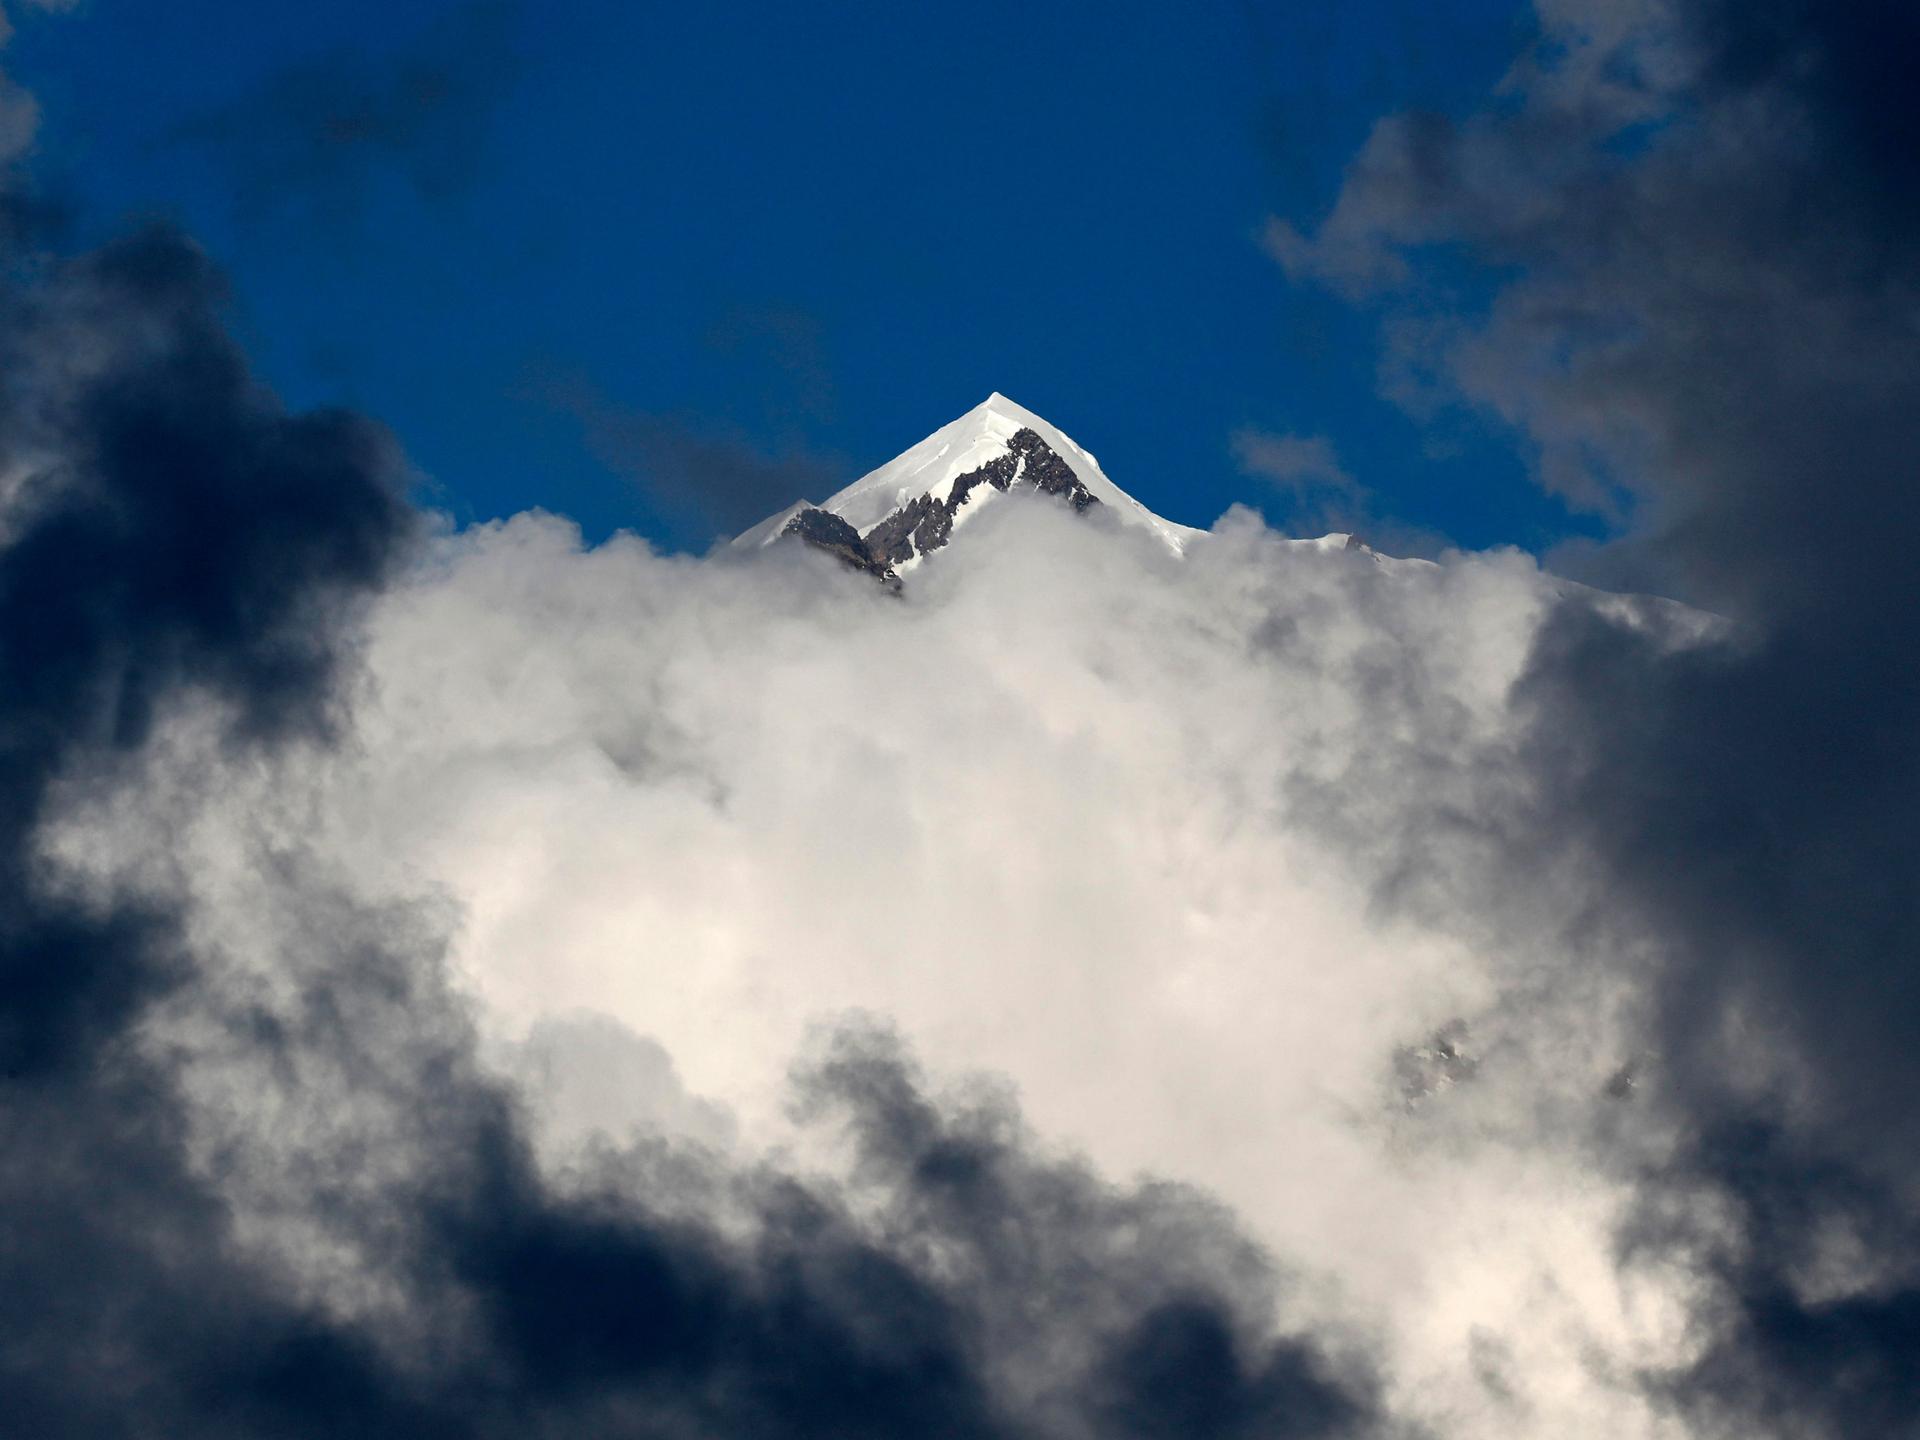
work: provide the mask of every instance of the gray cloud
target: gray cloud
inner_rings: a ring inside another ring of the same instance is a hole
[[[163,231],[10,273],[0,417],[0,881],[1,1403],[41,1433],[1293,1435],[1876,1434],[1911,1428],[1915,1274],[1908,819],[1914,811],[1910,439],[1908,156],[1862,136],[1905,133],[1882,82],[1887,33],[1787,7],[1600,11],[1566,3],[1545,18],[1567,42],[1516,71],[1517,102],[1467,121],[1382,127],[1328,226],[1278,240],[1298,268],[1376,288],[1409,375],[1509,417],[1554,483],[1637,527],[1593,562],[1712,601],[1727,619],[1580,591],[1510,553],[1417,564],[1290,544],[1236,513],[1183,560],[1035,501],[995,504],[897,600],[803,552],[665,558],[626,538],[591,551],[551,516],[426,536],[396,500],[393,444],[355,416],[288,416],[253,381],[217,322],[218,282],[194,247]],[[1484,315],[1437,307],[1427,244],[1498,267]],[[728,466],[657,441],[695,486]]]
[[[1763,1433],[1905,1433],[1920,1417],[1906,1369],[1920,1269],[1920,1173],[1912,1167],[1915,997],[1909,974],[1920,918],[1907,818],[1920,800],[1914,674],[1920,435],[1920,256],[1911,222],[1920,187],[1911,137],[1920,115],[1892,60],[1920,38],[1908,7],[1690,3],[1624,7],[1542,4],[1542,43],[1514,69],[1506,104],[1465,118],[1390,117],[1377,128],[1328,217],[1311,232],[1276,223],[1270,238],[1281,263],[1380,307],[1399,368],[1511,423],[1549,487],[1618,517],[1625,534],[1598,552],[1564,557],[1598,575],[1702,599],[1734,620],[1725,643],[1677,652],[1582,607],[1546,626],[1517,695],[1537,718],[1523,758],[1535,803],[1511,815],[1508,894],[1562,862],[1593,867],[1595,916],[1643,974],[1652,1004],[1645,1029],[1689,1142],[1658,1167],[1648,1206],[1719,1207],[1696,1225],[1650,1225],[1721,1278],[1701,1317],[1713,1339],[1696,1365],[1665,1377],[1669,1395]],[[1487,267],[1491,302],[1463,311],[1439,280],[1459,260]]]
[[[1231,450],[1241,471],[1267,484],[1285,498],[1292,518],[1318,530],[1357,529],[1361,513],[1366,508],[1367,492],[1341,464],[1331,442],[1327,437],[1276,433],[1244,426],[1231,435]]]
[[[375,56],[347,46],[280,70],[230,102],[185,119],[163,137],[166,143],[202,147],[230,168],[236,203],[244,215],[257,220],[289,210],[337,224],[356,220],[372,186],[391,174],[428,202],[444,202],[470,187],[477,177],[492,112],[508,93],[518,73],[516,29],[520,13],[516,0],[465,0],[446,9],[402,53]]]
[[[1233,452],[1243,471],[1285,490],[1302,493],[1320,489],[1351,493],[1357,490],[1357,483],[1341,464],[1327,437],[1278,434],[1249,427],[1236,431],[1232,438]]]
[[[1004,1095],[943,1100],[884,1028],[842,1029],[801,1075],[805,1110],[852,1154],[840,1174],[608,1131],[581,1147],[551,1121],[553,1043],[607,1086],[647,1085],[656,1117],[710,1119],[638,1036],[535,1027],[531,1091],[491,1067],[448,945],[465,920],[427,884],[373,884],[330,828],[334,788],[379,739],[365,623],[420,538],[389,437],[347,413],[289,415],[253,379],[219,323],[220,285],[203,254],[159,229],[15,270],[0,340],[10,379],[0,411],[0,899],[0,1409],[25,1433],[56,1435],[518,1435],[547,1428],[634,1435],[1361,1435],[1377,1433],[1377,1385],[1359,1345],[1283,1314],[1292,1287],[1218,1206],[1165,1184],[1112,1185],[1034,1138]],[[534,972],[563,955],[535,942],[519,952]],[[436,748],[448,739],[442,718],[408,730]],[[658,964],[691,963],[653,937]],[[672,728],[655,706],[626,721]]]
[[[728,422],[685,412],[647,411],[620,405],[585,380],[573,379],[545,386],[547,401],[577,419],[589,451],[603,464],[632,483],[677,536],[688,538],[695,549],[717,537],[735,534],[800,498],[823,499],[853,478],[842,463],[793,444],[769,453]]]
[[[1464,871],[1500,839],[1483,786],[1516,737],[1509,695],[1556,584],[1514,553],[1416,564],[1281,539],[1241,512],[1178,563],[1149,538],[1012,496],[982,514],[896,598],[801,547],[688,560],[625,539],[587,550],[563,520],[533,515],[447,537],[378,607],[353,755],[329,770],[301,832],[370,899],[435,893],[458,905],[449,956],[484,1034],[516,1038],[546,1018],[588,1006],[661,1045],[685,1094],[728,1107],[740,1155],[791,1154],[824,1173],[873,1174],[789,1111],[788,1069],[812,1025],[854,1009],[884,1016],[924,1059],[938,1113],[969,1114],[968,1070],[1004,1076],[1034,1129],[1105,1175],[1163,1175],[1205,1187],[1287,1273],[1282,1334],[1363,1335],[1383,1415],[1431,1433],[1656,1435],[1645,1391],[1616,1377],[1641,1356],[1672,1357],[1677,1278],[1653,1283],[1630,1310],[1611,1292],[1614,1208],[1631,1192],[1586,1150],[1593,1129],[1645,1113],[1607,1096],[1639,1038],[1621,1035],[1619,977],[1583,968],[1564,946],[1463,945],[1443,924],[1389,917],[1327,852],[1331,828],[1384,864],[1413,817],[1452,812],[1431,862]],[[211,800],[191,891],[204,924],[231,927],[234,950],[269,949],[231,897],[230,835],[260,811],[245,792]],[[1212,1325],[1179,1324],[1164,1351],[1267,1395],[1289,1384]],[[1471,1037],[1470,1077],[1409,1101],[1405,1061],[1456,1033]],[[63,851],[89,872],[112,850],[104,820],[78,814]],[[1698,618],[1591,596],[1686,644]],[[1161,1413],[1257,1416],[1273,1400],[1200,1398]],[[176,789],[162,760],[137,793]],[[565,1150],[535,1130],[543,1163],[566,1165]],[[1033,1348],[1080,1354],[1066,1333]]]
[[[292,416],[252,376],[220,322],[220,277],[184,236],[154,228],[84,255],[12,254],[0,320],[0,794],[0,1287],[0,1409],[22,1433],[53,1435],[506,1435],[558,1429],[637,1435],[1369,1434],[1375,1432],[1375,1383],[1357,1349],[1285,1318],[1286,1281],[1217,1207],[1164,1185],[1111,1185],[1031,1136],[1007,1099],[945,1104],[883,1028],[842,1029],[802,1077],[806,1108],[855,1151],[843,1179],[678,1142],[588,1121],[584,1146],[551,1115],[590,1084],[648,1089],[621,1110],[696,1128],[717,1113],[678,1088],[662,1051],[618,1026],[549,1020],[522,1044],[526,1088],[492,1067],[447,946],[465,919],[428,884],[373,885],[326,830],[333,787],[376,735],[355,713],[379,693],[363,628],[399,569],[427,563],[396,446],[376,425],[341,411]],[[624,773],[652,776],[674,718],[647,708],[627,718]]]
[[[30,150],[38,129],[40,114],[37,100],[9,76],[0,73],[0,167],[12,166]],[[71,9],[78,0],[24,0],[26,9],[56,12]],[[10,176],[5,188],[8,211],[16,210],[24,198]],[[6,45],[13,36],[13,24],[4,9],[0,9],[0,46]],[[15,221],[18,217],[9,214],[9,221]]]

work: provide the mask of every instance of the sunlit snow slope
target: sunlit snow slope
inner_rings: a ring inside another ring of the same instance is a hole
[[[1015,488],[1028,487],[1059,496],[1080,511],[1101,504],[1123,522],[1149,529],[1177,554],[1204,532],[1163,519],[1109,480],[1094,456],[1048,421],[997,393],[817,506],[803,500],[767,519],[735,539],[736,546],[755,548],[792,533],[836,551],[851,562],[892,575],[913,566],[994,498]]]

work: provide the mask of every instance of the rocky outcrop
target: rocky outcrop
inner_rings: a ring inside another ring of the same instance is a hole
[[[1100,503],[1069,465],[1032,428],[1021,428],[1009,438],[1007,451],[990,462],[954,479],[941,500],[929,493],[913,498],[861,536],[848,521],[830,511],[809,507],[798,512],[781,531],[831,553],[845,563],[897,588],[901,584],[894,568],[947,545],[958,513],[978,486],[989,485],[1003,493],[1021,485],[1064,500],[1080,513]]]
[[[1066,500],[1078,513],[1100,503],[1063,459],[1032,428],[1022,428],[1009,438],[1007,451],[981,467],[955,478],[942,501],[927,493],[911,501],[867,531],[863,541],[870,555],[892,567],[946,545],[956,517],[977,486],[987,484],[1004,493],[1020,484]]]
[[[783,536],[796,537],[833,555],[845,565],[872,575],[876,579],[897,589],[900,583],[898,577],[888,563],[874,555],[851,524],[837,514],[817,508],[807,508],[794,515],[781,532]]]
[[[1070,466],[1032,429],[1022,429],[1012,437],[1010,453],[1019,455],[1025,460],[1018,477],[1042,493],[1065,498],[1077,512],[1083,512],[1100,502],[1085,486]]]
[[[917,498],[868,531],[864,539],[868,552],[887,565],[896,565],[944,545],[951,531],[953,511],[926,494]]]

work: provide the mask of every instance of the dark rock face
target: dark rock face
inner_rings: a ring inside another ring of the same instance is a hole
[[[1032,429],[1022,429],[1012,437],[1010,454],[1022,456],[1026,462],[1018,477],[1043,493],[1065,498],[1079,514],[1100,503],[1085,487],[1070,467]]]
[[[956,515],[976,487],[985,483],[1005,493],[1019,484],[1065,500],[1079,513],[1100,503],[1065,462],[1032,428],[1021,428],[1010,438],[1007,453],[955,479],[944,502],[927,493],[915,498],[861,536],[846,519],[825,510],[804,509],[789,522],[781,534],[796,536],[896,588],[900,583],[893,567],[942,547],[948,542]]]
[[[944,503],[927,494],[917,498],[868,531],[864,539],[870,554],[892,566],[946,545],[955,517],[976,486],[987,483],[1004,493],[1019,484],[1065,499],[1080,513],[1099,503],[1060,456],[1031,428],[1022,428],[1010,438],[1008,452],[955,480]]]
[[[872,575],[897,589],[900,582],[888,562],[874,555],[851,524],[839,516],[817,508],[810,508],[797,513],[781,532],[783,536],[795,536],[816,547],[834,555],[846,565]]]
[[[923,494],[868,531],[864,539],[867,549],[877,558],[889,565],[901,563],[920,553],[944,546],[951,530],[953,511]]]

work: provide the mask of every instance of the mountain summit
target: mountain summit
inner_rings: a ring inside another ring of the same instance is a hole
[[[1081,512],[1103,504],[1123,522],[1151,530],[1177,555],[1201,532],[1160,518],[1110,481],[1093,455],[1041,417],[996,392],[980,404],[818,505],[802,500],[738,536],[733,544],[755,549],[791,535],[834,553],[845,562],[891,583],[949,540],[953,532],[998,496],[1021,487],[1052,495]]]

